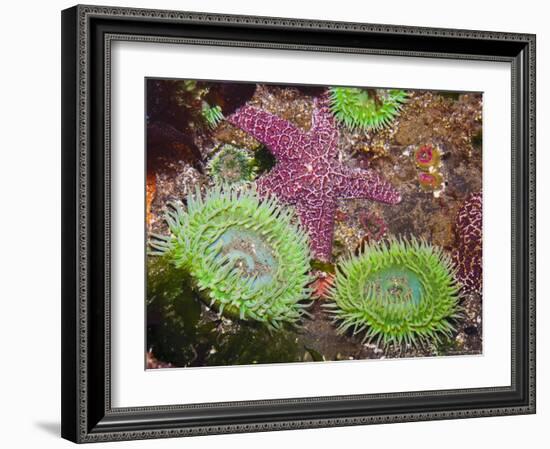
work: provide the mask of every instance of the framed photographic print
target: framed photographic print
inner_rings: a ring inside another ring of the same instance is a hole
[[[76,6],[62,12],[62,184],[63,188],[62,371],[62,436],[76,442],[89,442],[535,413],[535,39],[534,35],[88,6]]]

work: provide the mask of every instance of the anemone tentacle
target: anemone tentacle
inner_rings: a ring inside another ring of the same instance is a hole
[[[201,108],[201,113],[208,126],[212,129],[216,128],[221,121],[225,118],[222,112],[221,107],[217,105],[211,107],[207,102],[203,101]]]

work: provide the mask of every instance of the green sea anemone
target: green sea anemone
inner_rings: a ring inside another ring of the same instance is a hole
[[[399,113],[404,103],[407,101],[408,95],[406,91],[397,89],[368,89],[348,87],[329,87],[330,97],[330,108],[337,121],[343,124],[352,130],[358,129],[363,130],[377,130],[385,127],[391,123]]]
[[[208,168],[210,175],[217,184],[234,184],[251,181],[255,178],[256,172],[253,159],[246,150],[235,147],[229,144],[224,144],[210,160],[208,164]]]
[[[392,239],[388,243],[368,245],[360,255],[349,259],[339,265],[335,281],[329,295],[333,302],[326,305],[342,333],[351,328],[354,335],[364,333],[364,341],[374,341],[384,346],[390,344],[417,344],[429,341],[441,341],[441,336],[450,336],[454,330],[450,320],[459,318],[459,287],[455,280],[455,274],[450,258],[440,249],[420,240],[403,241]]]
[[[225,118],[223,114],[220,106],[210,106],[207,102],[203,101],[201,109],[201,113],[204,119],[209,126],[209,127],[213,129],[217,127],[220,122]]]
[[[275,330],[281,329],[285,323],[296,324],[306,312],[307,304],[302,301],[310,296],[309,284],[312,280],[308,273],[310,256],[308,241],[305,232],[292,223],[293,211],[279,204],[275,198],[260,199],[254,189],[238,189],[226,187],[217,187],[209,191],[203,199],[199,191],[187,197],[187,210],[175,204],[165,217],[172,235],[166,236],[156,236],[151,244],[156,250],[154,254],[167,255],[178,268],[183,268],[189,275],[195,288],[214,309],[228,317],[260,321]]]

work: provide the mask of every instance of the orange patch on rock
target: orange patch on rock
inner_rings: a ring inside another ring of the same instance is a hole
[[[330,287],[334,284],[335,275],[331,273],[323,273],[309,286],[313,289],[312,296],[318,298],[326,298],[328,295],[328,291]]]
[[[149,225],[151,221],[151,205],[155,197],[156,191],[156,177],[154,173],[150,173],[152,174],[147,174],[146,181],[146,224]]]

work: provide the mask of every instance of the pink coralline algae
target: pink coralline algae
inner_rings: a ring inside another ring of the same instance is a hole
[[[273,193],[282,201],[295,206],[302,224],[309,233],[311,250],[316,258],[323,261],[329,261],[331,257],[335,214],[337,209],[337,200],[342,199],[364,198],[390,204],[398,204],[401,199],[400,193],[376,173],[370,170],[353,169],[341,163],[338,158],[338,131],[329,109],[327,96],[315,99],[311,130],[307,132],[279,117],[257,108],[246,105],[227,118],[229,122],[247,132],[268,147],[277,162],[273,169],[259,178],[256,183],[259,193],[263,195]]]
[[[482,197],[481,193],[476,193],[469,196],[458,211],[455,228],[455,247],[453,251],[453,259],[457,272],[457,276],[466,292],[481,292],[482,286]]]
[[[375,213],[369,212],[362,212],[359,216],[359,220],[366,232],[365,236],[369,241],[372,240],[376,242],[381,240],[385,236],[388,229],[386,224],[384,220],[380,216]]]

